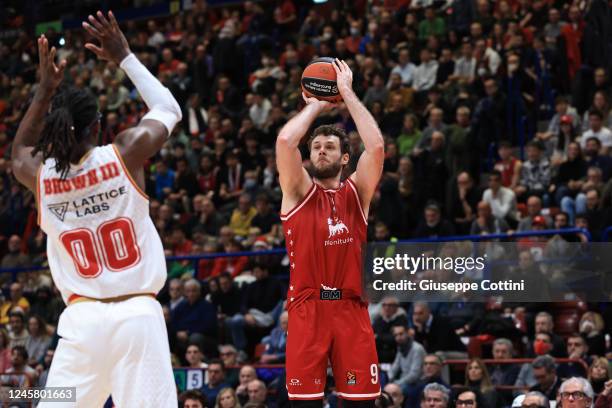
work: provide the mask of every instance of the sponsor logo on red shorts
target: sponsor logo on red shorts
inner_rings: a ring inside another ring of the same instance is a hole
[[[355,385],[356,383],[356,375],[354,371],[350,371],[350,370],[346,372],[347,385]]]

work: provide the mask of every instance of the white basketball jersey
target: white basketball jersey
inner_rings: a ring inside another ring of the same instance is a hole
[[[94,298],[107,298],[136,293],[157,293],[164,284],[167,274],[162,243],[150,217],[148,199],[133,180],[114,144],[93,148],[79,165],[72,165],[65,180],[61,180],[59,174],[55,169],[55,160],[49,159],[40,168],[37,183],[39,224],[47,236],[47,254],[52,276],[65,301],[73,294]]]

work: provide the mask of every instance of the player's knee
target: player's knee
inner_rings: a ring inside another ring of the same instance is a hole
[[[323,399],[318,399],[320,400],[291,400],[291,408],[322,408],[323,404],[322,405]]]
[[[344,408],[374,408],[375,406],[375,399],[367,400],[351,400],[343,399],[341,403],[341,407]]]

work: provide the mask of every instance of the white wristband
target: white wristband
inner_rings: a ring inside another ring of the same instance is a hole
[[[137,58],[133,53],[131,53],[121,61],[120,66],[126,73],[135,86],[147,106],[151,110],[142,118],[157,120],[163,123],[167,129],[170,136],[175,125],[182,119],[182,115],[180,107],[170,91],[159,82]]]

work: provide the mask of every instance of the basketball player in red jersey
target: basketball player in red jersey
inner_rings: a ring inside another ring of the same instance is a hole
[[[333,64],[337,77],[338,89],[355,123],[365,148],[358,162],[356,171],[345,180],[341,180],[342,169],[349,161],[349,147],[347,137],[343,130],[330,126],[323,126],[316,128],[309,140],[311,168],[307,171],[302,165],[302,158],[298,148],[300,141],[320,113],[333,107],[331,103],[304,96],[306,107],[282,128],[276,143],[277,164],[283,193],[281,215],[290,263],[290,284],[288,294],[289,325],[288,329],[286,362],[288,395],[294,407],[311,408],[322,407],[328,359],[332,365],[337,393],[347,407],[373,407],[380,390],[378,364],[373,332],[361,290],[362,245],[366,240],[368,208],[382,172],[384,157],[384,142],[376,121],[352,90],[352,72],[345,62],[336,59]]]

